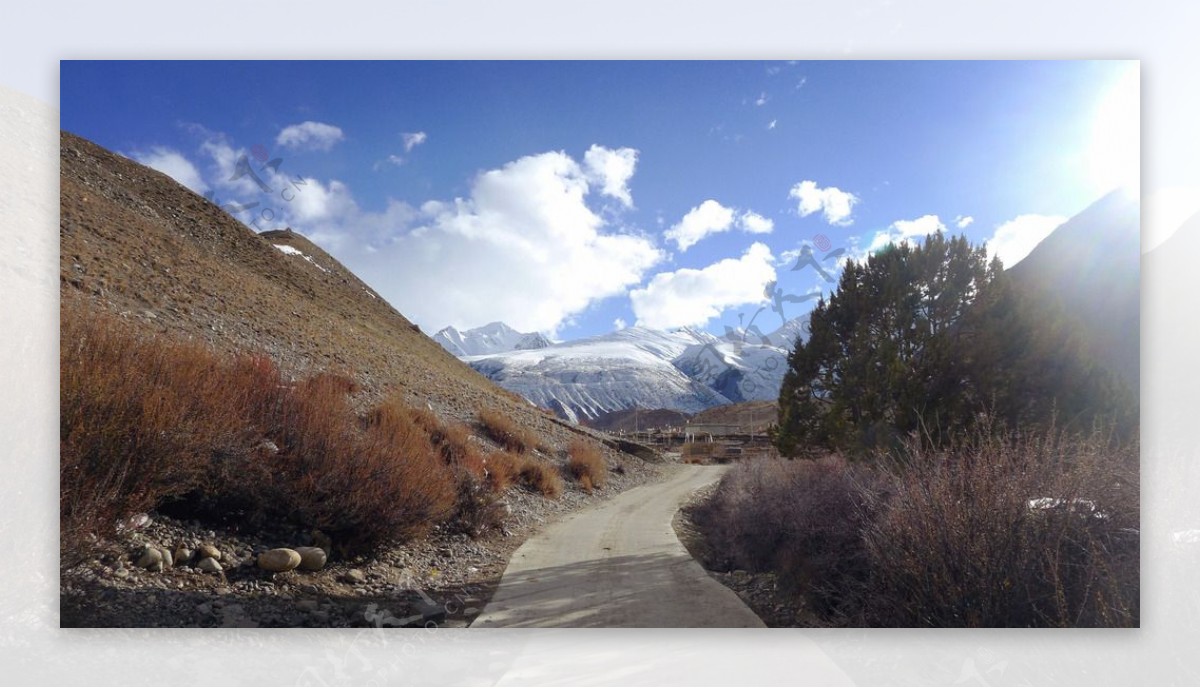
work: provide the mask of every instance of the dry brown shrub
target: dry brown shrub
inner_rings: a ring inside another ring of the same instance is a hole
[[[578,439],[569,444],[568,453],[567,472],[579,482],[585,491],[591,492],[592,488],[602,488],[606,483],[608,470],[599,446],[593,443]]]
[[[506,415],[492,408],[484,408],[478,412],[479,421],[485,433],[494,441],[508,451],[523,454],[537,447],[537,438],[527,429],[520,426]]]

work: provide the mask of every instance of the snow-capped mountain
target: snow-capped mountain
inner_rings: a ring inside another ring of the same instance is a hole
[[[455,356],[462,357],[485,355],[510,351],[542,348],[552,343],[540,333],[521,333],[501,322],[494,322],[481,327],[460,331],[453,327],[447,327],[434,334],[433,339]]]
[[[803,334],[806,316],[790,321],[774,332],[731,330],[721,337],[690,328],[665,332],[635,326],[603,335],[524,350],[511,349],[462,357],[471,366],[501,386],[569,420],[589,419],[610,411],[633,408],[670,409],[691,413],[715,406],[742,401],[777,399],[785,368],[788,351],[795,336]]]

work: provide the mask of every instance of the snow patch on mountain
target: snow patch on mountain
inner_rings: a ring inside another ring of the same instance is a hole
[[[502,322],[494,322],[481,327],[460,331],[453,327],[446,327],[434,335],[433,339],[452,354],[461,358],[472,356],[495,354],[510,351],[542,348],[552,343],[540,333],[521,333]]]
[[[539,342],[543,345],[530,349],[511,348],[460,357],[475,369],[503,387],[569,420],[590,419],[607,412],[632,408],[669,409],[690,413],[733,402],[777,399],[792,341],[805,334],[806,315],[767,335],[756,329],[727,331],[723,338],[691,327],[669,332],[634,326],[603,335],[562,343]],[[443,330],[436,338],[454,354],[447,341],[466,351],[464,344],[482,348],[478,340]],[[508,341],[496,344],[508,347]]]

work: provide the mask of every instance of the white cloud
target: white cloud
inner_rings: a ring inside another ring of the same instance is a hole
[[[623,318],[619,318],[614,319],[613,324],[614,330],[619,331],[627,328],[627,322]]]
[[[639,152],[631,148],[610,149],[597,145],[592,145],[584,155],[584,167],[589,179],[600,185],[602,194],[618,199],[625,207],[632,207],[633,203],[628,184],[635,171]]]
[[[994,235],[987,243],[988,254],[989,258],[998,257],[1006,268],[1014,265],[1025,257],[1056,228],[1068,219],[1064,216],[1052,215],[1025,214],[1017,217],[998,226]]]
[[[756,234],[767,234],[772,232],[774,228],[774,224],[772,220],[752,211],[747,211],[740,216],[739,225],[745,232]]]
[[[735,208],[725,207],[715,200],[709,199],[689,211],[679,222],[664,233],[664,238],[675,242],[680,251],[685,251],[709,235],[725,232],[736,228],[748,233],[763,234],[771,233],[774,228],[774,221],[748,209],[739,215]]]
[[[734,219],[734,209],[723,206],[715,200],[709,199],[689,211],[679,222],[664,233],[665,238],[675,242],[680,251],[685,251],[710,234],[727,231],[732,227]]]
[[[777,127],[778,119],[773,119],[768,123],[767,128],[769,130],[773,130]]]
[[[798,199],[798,211],[803,218],[821,210],[827,223],[842,226],[852,224],[853,220],[851,216],[854,206],[861,200],[852,193],[843,191],[835,187],[820,188],[815,181],[805,180],[793,186],[788,197]]]
[[[602,180],[564,152],[530,155],[476,176],[465,198],[430,200],[416,207],[391,199],[382,211],[365,211],[358,204],[344,182],[304,177],[291,170],[264,168],[222,135],[205,131],[201,149],[208,162],[207,177],[216,188],[220,202],[260,202],[259,206],[236,215],[255,231],[291,226],[334,255],[405,315],[430,332],[449,324],[466,329],[499,319],[520,330],[553,333],[575,315],[602,299],[622,295],[643,281],[646,272],[665,258],[652,239],[632,230],[616,229],[592,206],[608,181],[619,180],[621,189],[628,189],[629,175],[612,171]],[[245,170],[247,165],[269,190],[263,191]]]
[[[946,227],[937,215],[925,215],[913,220],[898,220],[884,230],[877,232],[873,240],[867,247],[865,253],[869,254],[879,250],[890,244],[902,244],[910,240],[923,238],[927,235],[940,231],[946,231]]]
[[[653,328],[666,329],[692,325],[703,325],[728,308],[763,302],[765,285],[777,278],[770,249],[764,243],[754,242],[740,258],[727,258],[701,269],[687,268],[655,275],[645,288],[630,291],[630,300],[639,325]]]
[[[203,194],[208,188],[196,166],[180,153],[170,148],[155,146],[147,152],[135,152],[129,156],[140,163],[167,175],[184,186],[199,194]]]
[[[415,147],[424,143],[427,139],[427,134],[423,131],[417,132],[405,132],[401,134],[405,151],[407,153],[412,151]]]
[[[768,96],[766,92],[763,92],[755,101],[755,105],[760,107],[764,105],[768,102]]]
[[[464,329],[500,319],[520,331],[554,332],[567,320],[599,300],[621,294],[642,281],[645,272],[663,259],[663,253],[645,236],[612,230],[586,202],[594,189],[585,170],[565,153],[553,152],[525,157],[477,176],[468,197],[445,201],[428,201],[416,210],[398,203],[389,210],[394,217],[345,215],[329,231],[339,233],[343,248],[334,253],[407,316],[431,331],[448,324]],[[356,243],[364,230],[374,239],[368,248]]]
[[[328,151],[338,142],[344,138],[343,132],[339,127],[324,123],[312,121],[305,122],[288,126],[281,130],[276,140],[276,144],[296,150],[313,150]]]
[[[974,222],[974,218],[971,216],[957,215],[954,220],[955,227],[962,230]]]

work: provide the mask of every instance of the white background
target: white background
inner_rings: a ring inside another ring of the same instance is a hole
[[[1135,630],[986,630],[563,631],[59,630],[57,608],[57,236],[58,59],[71,58],[694,58],[797,59],[930,58],[1121,58],[1142,60],[1143,114],[1143,194],[1167,187],[1200,188],[1200,107],[1196,71],[1200,3],[1009,0],[1002,2],[648,2],[411,2],[403,4],[289,1],[271,3],[53,2],[6,6],[0,30],[0,366],[0,683],[183,684],[505,683],[756,684],[833,683],[938,684],[1200,684],[1200,545],[1175,542],[1173,534],[1200,527],[1196,431],[1200,377],[1189,361],[1197,339],[1192,271],[1143,271],[1143,628]],[[1155,245],[1172,229],[1155,224]]]

